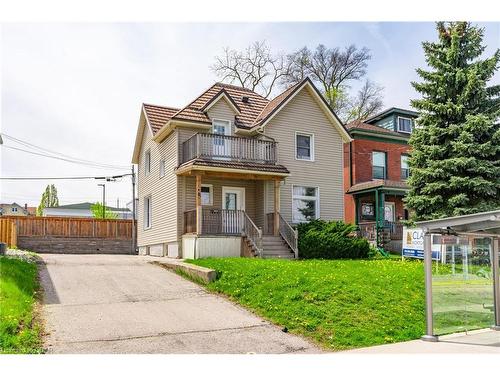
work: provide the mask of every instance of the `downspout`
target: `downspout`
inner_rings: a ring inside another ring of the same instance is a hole
[[[352,142],[350,142],[349,145],[349,173],[350,183],[349,187],[352,187],[353,183],[353,179],[352,164]]]

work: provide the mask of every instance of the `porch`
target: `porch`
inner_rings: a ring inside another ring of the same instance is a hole
[[[179,226],[183,244],[183,249],[187,246],[193,250],[185,251],[194,257],[201,257],[208,252],[212,256],[250,256],[269,257],[274,254],[278,257],[298,257],[296,233],[280,214],[280,184],[284,176],[264,175],[250,169],[243,172],[228,171],[196,170],[183,171],[180,175],[183,182],[182,209]],[[196,252],[195,248],[200,249],[200,243],[207,250],[203,252]],[[217,248],[221,251],[214,253],[212,248]]]
[[[358,227],[359,235],[365,238],[372,243],[377,246],[391,252],[400,253],[402,248],[402,240],[403,226],[402,221],[408,219],[408,212],[404,207],[402,199],[406,194],[408,188],[405,182],[382,180],[375,180],[364,183],[361,183],[353,186],[349,189],[348,193],[353,195],[355,206],[355,221]]]

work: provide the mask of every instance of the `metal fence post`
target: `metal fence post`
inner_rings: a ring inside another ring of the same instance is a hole
[[[425,290],[426,312],[426,332],[424,336],[422,336],[422,340],[427,341],[436,341],[439,339],[434,335],[433,326],[433,317],[432,294],[432,250],[431,235],[428,231],[424,231],[424,261],[425,283]]]
[[[492,269],[494,288],[494,297],[495,319],[495,324],[492,328],[500,331],[500,274],[499,270],[500,266],[499,264],[500,258],[499,251],[500,253],[500,239],[497,237],[493,239],[492,243],[493,257],[493,262]]]

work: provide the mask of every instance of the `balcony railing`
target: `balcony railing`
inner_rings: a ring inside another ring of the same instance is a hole
[[[271,164],[276,164],[277,160],[277,151],[276,142],[251,138],[240,137],[206,133],[197,133],[187,140],[182,145],[181,164],[197,158],[206,159],[233,161],[253,162]]]

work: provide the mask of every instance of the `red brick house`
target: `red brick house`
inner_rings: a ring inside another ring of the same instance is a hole
[[[361,234],[380,246],[393,251],[400,250],[402,231],[401,220],[408,219],[408,213],[405,209],[402,200],[408,189],[406,180],[409,175],[407,159],[410,151],[408,141],[414,126],[414,122],[418,114],[412,111],[396,108],[391,108],[362,122],[356,121],[346,125],[353,141],[344,145],[345,222],[358,224]]]

